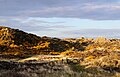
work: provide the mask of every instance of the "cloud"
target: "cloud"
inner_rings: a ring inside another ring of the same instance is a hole
[[[102,20],[120,20],[120,14],[119,16],[120,10],[120,1],[118,0],[87,0],[49,0],[51,1],[47,0],[0,0],[0,16],[7,17],[5,16],[9,17],[13,16],[14,17],[55,17],[72,18],[78,18],[85,19]]]
[[[60,25],[53,25],[55,26],[50,26],[50,28],[57,29],[63,29],[72,27],[74,26],[70,26]]]
[[[73,37],[72,36],[79,37],[83,36],[88,37],[93,37],[91,38],[96,37],[97,37],[101,36],[109,38],[120,38],[120,29],[84,29],[80,30],[68,31],[63,32],[69,35],[73,35],[71,36],[69,37]]]
[[[37,26],[38,23],[34,21],[28,22],[24,22],[24,23],[22,22],[26,19],[22,20],[24,19],[16,19],[10,20],[12,19],[6,18],[5,19],[3,18],[2,17],[3,20],[1,20],[0,21],[0,25],[5,26],[7,26],[13,28],[20,29],[24,31],[30,31],[28,32],[37,31],[50,31],[54,29],[50,29],[49,26],[45,26],[40,24],[38,25]],[[5,20],[7,21],[5,22],[2,21]]]
[[[46,19],[42,18],[16,18],[12,19],[9,17],[4,18],[0,17],[0,19],[3,19],[1,20],[0,21],[0,25],[5,26],[7,26],[13,28],[19,29],[24,31],[27,32],[35,34],[42,36],[45,35],[53,37],[58,37],[63,38],[70,37],[77,38],[82,36],[89,37],[96,37],[101,36],[109,38],[120,38],[120,29],[82,29],[80,27],[74,26],[68,26],[65,21],[59,21],[59,22],[55,19],[51,19],[51,18],[47,20],[47,17]],[[103,22],[102,22],[100,23],[105,23]],[[86,23],[85,21],[84,23]],[[100,26],[98,27],[100,28]],[[57,21],[54,21],[55,20]]]
[[[51,21],[51,22],[46,20],[42,20],[42,18],[38,18],[34,17],[36,18],[29,18],[31,17],[24,19],[25,18],[21,18],[11,19],[17,21],[18,21],[22,23],[33,23],[46,24],[59,24],[64,23],[66,22],[55,21]]]
[[[5,19],[0,19],[0,23],[7,23],[9,21]]]
[[[68,26],[62,25],[66,22],[62,21],[50,21],[45,19],[39,18],[16,18],[12,19],[9,17],[7,17],[3,18],[5,17],[0,17],[1,21],[0,19],[0,25],[5,26],[7,26],[13,28],[20,29],[24,31],[31,32],[35,32],[33,31],[37,32],[38,30],[38,32],[42,31],[40,32],[45,31],[49,32],[52,31],[57,31],[67,28],[71,27],[72,26]]]

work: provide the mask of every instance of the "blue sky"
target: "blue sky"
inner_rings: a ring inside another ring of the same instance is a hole
[[[62,38],[69,37],[79,37],[83,36],[88,37],[97,37],[102,36],[110,38],[120,38],[120,0],[0,0],[0,25],[5,26],[7,26],[13,28],[17,28],[23,30],[27,32],[36,34],[40,36],[45,36],[43,35],[54,37],[58,37]]]

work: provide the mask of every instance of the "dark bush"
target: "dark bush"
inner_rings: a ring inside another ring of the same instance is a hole
[[[27,75],[21,74],[14,71],[11,71],[4,73],[0,75],[0,77],[29,77]]]

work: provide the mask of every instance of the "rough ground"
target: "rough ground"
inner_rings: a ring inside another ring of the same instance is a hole
[[[47,37],[46,36],[42,37],[33,34],[27,33],[23,31],[2,26],[0,26],[0,77],[49,77],[98,77],[119,77],[120,75],[120,39],[108,39],[103,37],[95,38],[97,39],[89,38],[83,38],[85,37],[77,38],[67,38],[63,39]],[[38,56],[40,55],[47,55],[45,56]]]
[[[15,61],[17,62],[11,61],[0,61],[0,77],[9,77],[7,76],[12,77],[54,77],[52,76],[57,77],[111,77],[116,76],[116,73],[112,73],[109,71],[103,70],[105,69],[97,68],[85,68],[85,67],[80,65],[79,62],[76,61],[76,59],[66,59],[62,60],[46,61],[47,60],[40,62],[42,61],[30,60],[29,58],[29,62],[28,59],[24,59],[27,60],[26,62],[19,62]]]

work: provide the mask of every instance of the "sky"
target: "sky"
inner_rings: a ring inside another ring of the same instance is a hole
[[[45,36],[54,37],[65,38],[69,37],[74,38],[78,38],[82,36],[87,37],[99,37],[101,36],[109,38],[120,38],[120,0],[0,0],[0,25],[22,30],[26,32],[35,34],[39,36]]]

